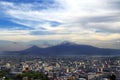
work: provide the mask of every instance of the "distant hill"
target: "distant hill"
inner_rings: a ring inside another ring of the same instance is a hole
[[[38,55],[49,56],[47,55],[52,56],[67,55],[120,55],[120,50],[116,49],[109,49],[99,48],[87,45],[81,45],[69,42],[65,42],[63,43],[62,43],[58,45],[45,48],[41,48],[37,46],[33,46],[27,49],[20,51],[7,51],[4,53],[10,53],[8,54],[12,53],[16,53],[16,54],[18,53],[22,55]]]

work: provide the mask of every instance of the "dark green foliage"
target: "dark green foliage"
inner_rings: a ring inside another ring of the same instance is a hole
[[[9,70],[4,70],[0,71],[0,79],[4,77],[6,78],[3,80],[21,80],[25,77],[29,78],[27,79],[29,80],[33,80],[37,79],[42,80],[46,80],[46,77],[43,73],[39,72],[30,71],[21,73],[22,74],[14,74],[14,76],[11,76],[10,72],[9,74]],[[9,76],[8,77],[8,75],[9,75]]]
[[[23,77],[21,78],[25,77],[28,77],[29,80],[31,79],[35,79],[46,80],[46,76],[42,73],[40,72],[28,71],[30,72],[25,72],[21,74],[18,75],[18,77]]]
[[[0,73],[0,78],[1,78],[7,75],[10,71],[11,70],[1,70]]]

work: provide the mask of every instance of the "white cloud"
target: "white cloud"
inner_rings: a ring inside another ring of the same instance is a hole
[[[33,10],[32,7],[37,6],[40,4],[38,3],[35,5],[31,3],[27,4],[23,4],[16,5],[15,3],[9,2],[0,2],[0,4],[3,8],[4,13],[9,17],[11,18],[11,21],[16,23],[24,25],[35,29],[33,31],[50,31],[55,33],[56,34],[48,35],[32,35],[29,33],[33,32],[30,30],[23,30],[23,32],[19,31],[18,32],[14,31],[15,32],[8,31],[0,33],[0,35],[9,35],[8,38],[9,40],[11,36],[14,37],[15,40],[26,39],[24,40],[47,39],[59,39],[78,40],[101,40],[107,40],[118,39],[120,35],[119,30],[120,27],[119,22],[120,21],[119,19],[116,21],[112,22],[99,22],[105,17],[112,17],[107,15],[113,15],[116,17],[120,17],[120,16],[116,13],[120,11],[114,11],[109,8],[107,2],[107,0],[89,0],[91,1],[85,0],[55,0],[58,5],[59,3],[59,7],[57,8],[50,8],[46,9],[38,10],[37,9]],[[55,21],[60,23],[61,24],[56,27],[54,27],[50,25],[50,21]],[[101,32],[97,32],[94,30],[99,30],[100,28]],[[101,19],[100,19],[102,15],[104,17]],[[16,33],[16,38],[12,35],[15,35]],[[46,30],[42,30],[43,27]],[[93,21],[93,17],[97,19],[94,19]],[[109,19],[110,18],[106,19],[109,20]],[[95,20],[96,20],[98,21],[96,22]],[[98,18],[96,17],[100,17]],[[89,17],[89,21],[88,19]],[[111,18],[110,20],[112,20]],[[7,40],[7,37],[6,38]]]

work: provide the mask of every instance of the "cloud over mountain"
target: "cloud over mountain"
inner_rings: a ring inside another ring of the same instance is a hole
[[[91,43],[88,41],[94,41],[94,43],[97,43],[97,41],[103,42],[101,43],[108,42],[112,43],[119,42],[116,40],[120,40],[120,10],[119,5],[120,1],[118,0],[89,0],[91,1],[85,0],[1,0],[0,3],[0,10],[1,8],[0,14],[1,18],[0,19],[0,27],[1,33],[0,31],[1,40],[25,41],[40,40],[67,40],[76,42],[80,42],[80,43],[84,41],[88,44]],[[98,44],[99,45],[102,43]]]

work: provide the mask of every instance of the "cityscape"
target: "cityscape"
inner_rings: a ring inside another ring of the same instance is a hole
[[[120,80],[120,0],[0,0],[0,80]]]
[[[46,56],[48,57],[41,56],[37,56],[29,55],[25,56],[13,55],[1,55],[0,57],[0,80],[120,80],[120,56],[58,56],[60,57],[52,56]],[[6,73],[1,73],[3,71],[9,71]],[[38,78],[37,75],[35,73],[40,73]]]

